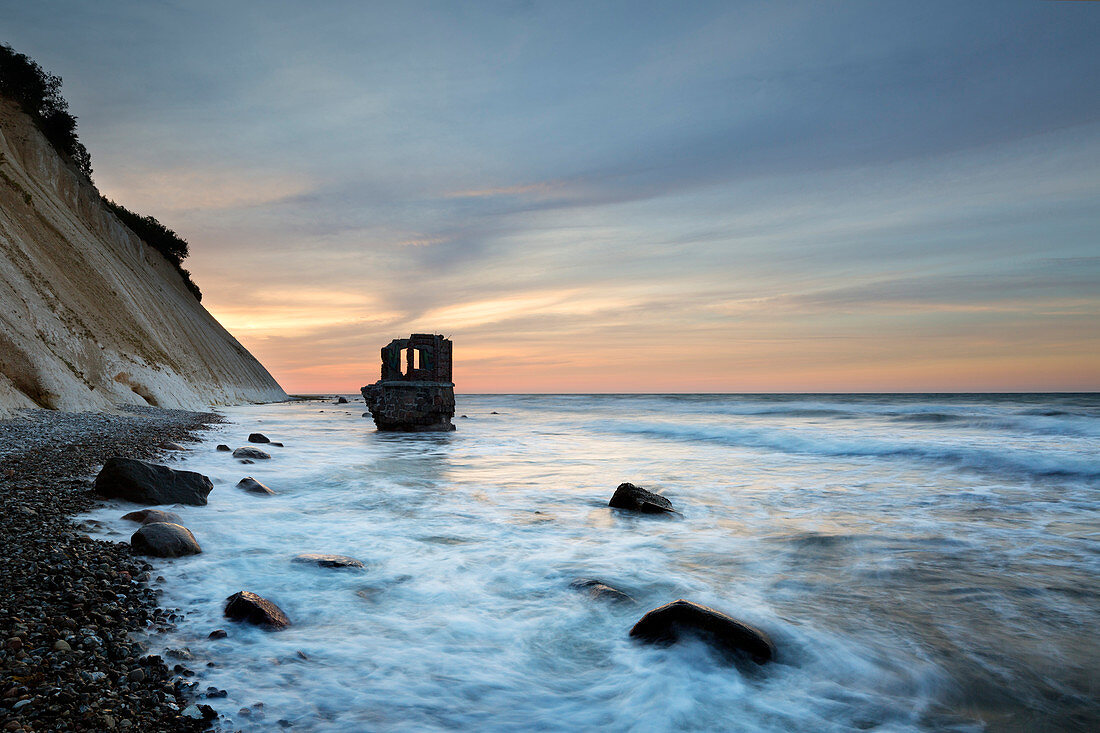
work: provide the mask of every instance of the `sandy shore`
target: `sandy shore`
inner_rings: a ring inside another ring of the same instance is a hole
[[[89,539],[70,518],[96,505],[89,478],[106,459],[114,455],[148,459],[162,453],[166,442],[186,443],[197,429],[222,420],[215,414],[132,407],[123,415],[27,411],[17,418],[0,422],[0,534],[3,544],[0,577],[0,731],[185,731],[200,730],[209,724],[180,715],[192,702],[187,685],[180,680],[190,672],[170,661],[171,669],[158,656],[149,656],[131,634],[168,627],[174,616],[158,606],[156,592],[148,586],[150,565],[132,554],[128,544]]]

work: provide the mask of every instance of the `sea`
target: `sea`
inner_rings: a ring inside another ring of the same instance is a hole
[[[371,731],[979,731],[1100,730],[1100,394],[929,394],[460,395],[452,434],[377,433],[358,394],[337,405],[333,399],[225,408],[226,419],[166,463],[208,475],[215,484],[206,507],[174,507],[204,549],[199,556],[151,561],[161,604],[181,614],[173,631],[143,635],[151,653],[187,650],[196,695],[219,712],[218,730]],[[682,598],[709,606],[769,633],[778,651],[771,664],[733,663],[697,639],[666,647],[641,644],[628,635],[633,624],[651,608]],[[227,596],[241,590],[256,592],[282,607],[293,626],[277,633],[232,622],[222,616]],[[637,515],[608,507],[608,499],[623,481],[667,496],[678,512],[669,516]],[[126,542],[136,526],[119,518],[134,506],[111,502],[87,517],[101,522],[94,536]],[[272,457],[247,466],[214,446],[243,447],[253,431],[285,445],[265,448]],[[291,561],[306,552],[345,554],[363,561],[363,570],[323,568]],[[634,603],[609,603],[570,586],[578,578],[596,579],[633,597]],[[246,475],[269,485],[275,496],[258,496],[234,487]]]

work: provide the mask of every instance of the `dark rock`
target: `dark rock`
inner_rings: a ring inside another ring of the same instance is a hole
[[[227,604],[225,608],[225,615],[234,620],[243,621],[275,630],[283,629],[290,625],[290,621],[282,610],[272,602],[254,593],[247,591],[241,591],[227,598]]]
[[[364,564],[360,561],[354,558],[348,556],[331,554],[311,553],[304,553],[298,555],[293,558],[293,562],[298,563],[302,563],[315,564],[321,567],[332,568],[351,568],[360,569],[364,568]]]
[[[248,436],[248,442],[254,443],[258,443],[262,444],[270,442],[270,439],[264,435],[260,433],[253,433]]]
[[[226,452],[230,452],[232,449],[227,445],[223,444],[219,444],[216,448],[217,451]]]
[[[227,638],[228,635],[226,631],[221,629],[218,629],[211,632],[208,636],[209,639],[220,639]]]
[[[597,600],[605,600],[618,603],[633,603],[634,599],[626,593],[607,585],[600,581],[594,579],[582,578],[576,578],[569,584],[574,589],[586,592],[590,598]]]
[[[239,462],[243,465],[251,465],[255,463],[253,460],[247,459],[243,459]]]
[[[268,444],[271,446],[278,447],[284,447],[284,444],[281,442],[276,442],[272,441]]]
[[[680,599],[648,612],[630,630],[630,636],[649,642],[668,644],[676,642],[684,635],[694,635],[726,651],[748,655],[754,662],[761,664],[774,659],[776,652],[773,642],[765,632],[738,621],[718,611],[702,605]]]
[[[236,487],[250,493],[265,495],[275,495],[275,492],[262,483],[251,477],[245,477],[239,481]]]
[[[178,443],[172,442],[167,442],[162,444],[162,448],[167,450],[180,451],[184,451],[188,449]]]
[[[257,448],[249,447],[242,447],[235,450],[233,453],[233,458],[256,459],[270,459],[271,455]]]
[[[177,470],[140,460],[115,457],[108,460],[95,480],[95,492],[109,498],[118,498],[146,505],[179,503],[193,505],[207,505],[207,496],[214,487],[210,479],[196,472]]]
[[[348,400],[344,397],[341,396],[337,398],[336,404],[347,404]]]
[[[675,511],[670,501],[661,495],[646,490],[629,483],[622,483],[617,488],[609,503],[609,507],[638,511],[644,513],[662,513]]]
[[[201,553],[201,549],[194,536],[187,528],[175,523],[161,522],[153,522],[142,526],[131,538],[131,546],[136,553],[161,557],[176,557]]]
[[[124,520],[136,522],[142,524],[157,522],[166,522],[178,524],[182,524],[183,520],[179,515],[174,513],[156,509],[145,509],[128,513],[120,517]]]

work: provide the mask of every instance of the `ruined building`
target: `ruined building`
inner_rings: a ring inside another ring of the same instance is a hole
[[[380,381],[362,388],[362,393],[378,430],[415,432],[424,431],[448,431],[456,429],[451,421],[455,411],[454,385],[452,381],[452,342],[441,335],[425,334],[412,334],[408,339],[394,339],[381,350],[382,364]]]

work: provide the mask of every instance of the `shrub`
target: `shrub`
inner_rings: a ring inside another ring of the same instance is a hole
[[[18,103],[25,113],[29,115],[53,147],[63,156],[73,161],[80,172],[90,180],[92,171],[89,153],[76,136],[77,119],[68,112],[68,103],[60,94],[62,81],[60,77],[46,72],[30,58],[13,50],[9,44],[0,44],[0,94]]]
[[[62,78],[46,72],[32,59],[15,51],[7,44],[0,44],[0,94],[18,103],[59,154],[71,160],[85,177],[91,180],[92,169],[89,153],[76,135],[77,119],[68,112],[68,103],[61,95]],[[201,302],[201,292],[181,263],[188,255],[188,243],[153,217],[139,215],[103,197],[104,205],[138,236],[162,255],[179,273],[190,292]]]

